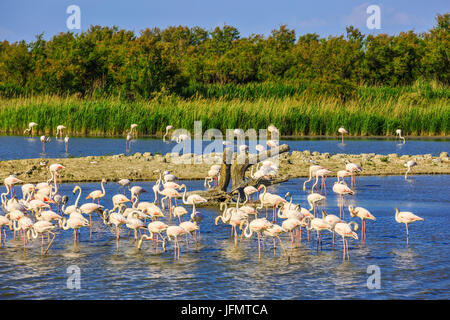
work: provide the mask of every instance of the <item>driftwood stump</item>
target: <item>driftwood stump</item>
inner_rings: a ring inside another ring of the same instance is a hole
[[[243,188],[250,185],[256,187],[262,184],[267,185],[275,184],[287,181],[287,178],[261,179],[245,178],[246,172],[251,166],[283,153],[287,152],[291,149],[285,144],[278,147],[267,150],[258,154],[250,154],[247,152],[238,154],[234,154],[231,149],[227,148],[223,152],[221,172],[217,188],[206,190],[199,190],[188,192],[187,194],[197,194],[207,199],[209,201],[204,206],[217,206],[221,202],[225,201],[232,198],[234,192],[237,191],[241,193],[241,200],[246,196],[243,193]],[[231,190],[229,193],[228,191],[230,183],[231,181]]]

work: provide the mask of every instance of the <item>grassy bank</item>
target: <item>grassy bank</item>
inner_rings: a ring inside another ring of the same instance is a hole
[[[214,128],[224,130],[228,128],[266,128],[271,122],[280,128],[282,135],[337,135],[337,129],[342,125],[354,136],[377,135],[393,135],[397,128],[401,128],[404,134],[419,136],[444,136],[449,133],[450,119],[449,89],[444,87],[414,86],[401,88],[371,87],[360,87],[353,98],[344,100],[291,87],[278,90],[286,90],[289,94],[278,92],[276,87],[212,87],[199,90],[197,95],[189,94],[184,97],[161,94],[157,95],[151,100],[142,100],[128,101],[118,97],[80,98],[73,96],[64,97],[48,95],[0,99],[0,132],[7,134],[22,134],[30,121],[38,122],[38,133],[54,134],[57,125],[64,124],[68,129],[69,134],[114,135],[123,134],[131,123],[139,123],[138,132],[142,134],[161,134],[170,123],[177,128],[193,129],[193,122],[200,119],[203,123],[203,129]]]

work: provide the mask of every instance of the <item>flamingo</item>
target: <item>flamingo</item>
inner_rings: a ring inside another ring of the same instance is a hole
[[[46,143],[50,142],[51,140],[51,138],[49,137],[44,136],[46,135],[42,135],[40,138],[40,140],[42,144],[42,153],[45,154],[45,147]]]
[[[339,134],[340,133],[342,137],[342,144],[344,144],[344,134],[348,134],[347,130],[343,127],[340,127],[338,130]]]
[[[140,186],[134,186],[130,188],[131,195],[132,199],[133,197],[137,197],[138,200],[140,195],[141,194],[147,192],[145,189]]]
[[[246,226],[244,229],[244,235],[246,238],[250,238],[254,232],[256,232],[258,236],[258,259],[262,258],[261,257],[260,242],[261,233],[272,226],[272,223],[267,220],[268,219],[263,218],[259,218],[251,221],[250,223],[246,222]]]
[[[4,179],[4,183],[7,189],[7,193],[3,193],[2,196],[6,196],[4,197],[7,198],[7,196],[10,191],[10,186],[12,190],[10,198],[12,199],[14,194],[14,197],[16,197],[14,186],[14,185],[18,183],[22,183],[23,181],[19,179],[14,175],[11,175]]]
[[[181,222],[181,217],[187,214],[188,212],[184,207],[180,206],[176,206],[173,210],[173,215],[174,217],[178,217],[180,224]]]
[[[30,228],[31,229],[33,227],[33,223],[31,219],[25,216],[21,216],[20,218],[16,220],[17,224],[18,225],[14,224],[14,231],[21,230],[21,232],[23,236],[24,249],[27,242],[27,239],[26,234]]]
[[[253,199],[251,198],[250,197],[251,195],[256,193],[259,191],[253,186],[246,186],[243,190],[246,197],[244,204],[249,200],[249,198],[251,199],[251,202],[253,202]]]
[[[323,188],[325,192],[324,192],[326,196],[326,188],[325,184],[326,176],[332,172],[327,169],[320,169],[316,171],[315,174],[316,179],[314,184],[313,184],[311,192],[313,192],[314,188],[317,185],[319,177],[323,178],[322,179],[321,186],[321,192]]]
[[[119,191],[123,188],[125,194],[125,187],[130,185],[130,183],[131,183],[129,179],[122,179],[118,181],[118,184],[122,186],[119,189]]]
[[[344,238],[348,238],[350,237],[356,240],[358,239],[358,237],[355,231],[357,231],[358,227],[357,223],[353,221],[349,222],[351,223],[340,222],[336,224],[334,230],[338,235],[342,236],[343,248],[343,259],[345,262],[345,252],[347,252],[347,257],[349,261],[348,245],[348,241]],[[354,224],[354,231],[352,231],[351,226],[351,224]]]
[[[57,227],[51,223],[47,221],[37,221],[37,222],[33,224],[31,228],[27,231],[27,237],[30,238],[30,236],[36,239],[40,233],[41,236],[41,254],[47,254],[48,251],[56,235],[51,231]],[[44,239],[44,233],[51,234],[52,238],[47,247],[45,251],[45,253],[43,249]]]
[[[261,204],[259,208],[258,206],[257,209],[262,209],[264,205],[270,206],[273,208],[272,219],[274,221],[276,221],[276,207],[283,205],[288,202],[283,198],[277,195],[269,193],[267,193],[267,188],[265,185],[261,185],[258,189],[259,192],[261,189],[265,189],[264,190],[263,194],[260,195],[260,200]]]
[[[346,170],[350,172],[351,174],[351,185],[353,188],[356,184],[356,182],[355,173],[360,172],[362,172],[362,169],[358,164],[354,163],[350,163],[347,159],[346,161]]]
[[[326,222],[331,225],[333,234],[332,246],[334,249],[335,235],[335,230],[334,230],[337,223],[343,222],[345,222],[335,215],[332,214],[328,214],[326,211],[322,210],[322,219]]]
[[[187,233],[185,234],[191,234],[191,235],[193,238],[195,243],[197,243],[196,234],[196,233],[199,229],[199,226],[195,223],[197,222],[188,221],[187,221],[180,223],[179,226],[184,229]],[[186,242],[187,247],[188,249],[188,238],[186,235]]]
[[[361,225],[362,223],[361,237],[361,241],[365,241],[366,237],[366,233],[365,220],[367,219],[371,220],[376,221],[376,219],[367,209],[360,207],[353,208],[352,204],[348,207],[351,217],[358,217],[362,220]]]
[[[309,179],[304,182],[303,187],[304,192],[306,189],[306,183],[312,180],[313,176],[315,176],[316,171],[320,170],[321,169],[326,169],[322,166],[318,165],[311,165],[309,168]]]
[[[62,202],[63,202],[63,206],[61,209],[61,211],[65,214],[69,215],[74,212],[79,210],[78,205],[79,200],[82,192],[81,187],[77,186],[76,185],[72,191],[73,195],[74,194],[78,191],[79,191],[78,194],[75,204],[67,207],[66,209],[66,205],[68,200],[67,196],[64,196]]]
[[[172,125],[168,125],[167,127],[166,125],[166,131],[164,135],[163,136],[163,142],[167,142],[166,141],[165,137],[168,135],[169,131],[170,130],[174,128]]]
[[[31,134],[29,135],[33,136],[33,128],[37,126],[38,124],[34,122],[30,122],[27,129],[25,129],[24,134]]]
[[[134,238],[136,242],[138,240],[137,233],[138,230],[145,227],[144,223],[137,217],[138,212],[135,211],[131,213],[131,217],[130,214],[127,218],[127,221],[126,226],[129,228],[134,230]]]
[[[215,169],[217,168],[212,169],[212,167],[208,172],[207,177],[205,177],[204,183],[204,187],[208,187],[208,189],[211,188],[210,183],[213,181],[218,181],[215,179],[218,179],[220,172],[220,170]],[[214,186],[216,186],[216,182],[214,182]]]
[[[408,243],[409,235],[408,224],[409,224],[416,221],[424,221],[424,219],[416,215],[411,212],[405,211],[400,211],[396,206],[395,211],[396,211],[395,215],[395,218],[396,222],[405,224],[407,235],[407,241]]]
[[[154,240],[157,242],[162,242],[163,251],[165,251],[165,240],[161,233],[167,230],[168,226],[168,225],[163,222],[159,221],[153,221],[148,224],[147,228],[150,234],[150,236],[145,235],[142,235],[138,243],[138,250],[141,247],[143,240],[150,240],[148,239]],[[156,235],[156,241],[153,236],[155,233]],[[162,240],[158,240],[158,236],[161,237]],[[157,251],[157,246],[156,249]]]
[[[290,233],[291,239],[291,248],[293,247],[294,239],[293,231],[301,226],[301,222],[299,219],[295,218],[288,218],[282,222],[282,228]]]
[[[315,218],[316,214],[316,208],[320,202],[321,203],[322,202],[327,198],[318,193],[312,193],[307,196],[307,200],[310,206],[310,207],[309,211],[313,210],[314,216]]]
[[[283,227],[276,224],[272,224],[271,226],[263,230],[263,234],[267,236],[269,236],[273,238],[274,250],[275,252],[275,244],[276,246],[275,238],[277,238],[285,254],[289,261],[289,255],[285,249],[279,235],[286,232],[287,230],[283,228]]]
[[[166,228],[167,240],[172,241],[171,237],[172,239],[173,237],[174,245],[174,259],[179,259],[180,255],[180,247],[178,241],[178,237],[185,235],[187,232],[186,230],[179,226],[170,226]]]
[[[94,202],[94,200],[97,200],[99,205],[99,202],[100,198],[104,197],[106,193],[103,185],[107,183],[107,181],[104,177],[101,182],[101,189],[103,190],[95,190],[90,193],[89,194],[86,198],[87,199],[92,199],[92,202]]]
[[[411,160],[404,164],[404,166],[407,167],[407,170],[405,174],[405,180],[407,180],[407,176],[409,172],[410,172],[412,167],[417,166],[417,163],[413,160]]]
[[[0,248],[2,244],[6,239],[6,233],[4,228],[5,226],[9,226],[10,229],[12,229],[12,223],[6,216],[0,215]],[[3,240],[2,238],[2,230],[4,235]]]
[[[327,230],[333,233],[332,226],[322,218],[312,218],[314,219],[308,218],[304,218],[308,220],[309,220],[309,226],[307,226],[308,231],[309,230],[315,230],[317,233],[317,249],[320,241],[321,244],[321,237],[320,232],[324,230]]]
[[[354,193],[354,191],[350,189],[347,185],[340,183],[335,182],[333,186],[333,192],[337,193],[339,196],[339,200],[340,218],[343,219],[344,219],[345,214],[344,207],[344,196],[350,194],[348,195],[353,195]]]
[[[396,132],[396,138],[402,139],[403,140],[403,144],[405,143],[405,139],[402,135],[401,137],[402,131],[401,129],[397,129]]]
[[[82,214],[88,214],[90,219],[89,220],[90,234],[90,238],[92,238],[92,213],[96,212],[100,214],[103,208],[101,205],[93,203],[86,203],[82,205],[79,208]]]
[[[117,248],[118,250],[119,242],[120,232],[119,230],[120,226],[126,224],[127,220],[121,213],[117,212],[110,212],[108,208],[102,213],[102,217],[105,224],[109,226],[111,224],[115,226],[116,240]]]
[[[219,220],[220,220],[224,223],[231,225],[231,231],[232,235],[234,230],[235,247],[237,247],[237,231],[236,227],[238,226],[242,227],[243,223],[245,223],[249,217],[243,213],[244,212],[239,211],[235,208],[227,208],[226,203],[221,203],[220,209],[222,210],[222,205],[226,204],[225,205],[225,208],[222,215],[217,216],[215,220],[215,225],[218,225]]]
[[[351,174],[352,173],[346,170],[339,170],[336,175],[337,177],[337,182],[340,183],[342,178],[342,183],[346,184],[345,183],[345,177],[353,175]]]
[[[56,177],[60,177],[59,178],[61,184],[61,179],[60,174],[59,172],[65,168],[63,165],[56,163],[49,166],[49,170],[51,174],[51,179],[55,179],[54,182],[56,188]]]
[[[61,221],[61,226],[64,230],[68,230],[69,228],[74,230],[73,234],[74,238],[74,243],[75,243],[79,240],[77,234],[77,230],[79,231],[82,227],[86,227],[89,226],[89,221],[81,217],[74,214],[75,215],[69,217],[69,219],[63,218]]]
[[[59,134],[61,139],[62,139],[62,131],[67,128],[63,125],[59,125],[57,126],[56,135],[56,139],[58,138],[58,134]]]
[[[126,195],[121,194],[117,194],[112,197],[113,204],[114,206],[112,210],[113,211],[117,208],[121,207],[121,206],[125,205],[125,203],[132,201],[125,196]]]
[[[184,191],[182,199],[183,203],[184,204],[191,205],[195,205],[203,203],[206,203],[208,200],[201,196],[197,194],[193,194],[189,195],[186,199],[187,186],[183,184],[180,188],[184,188]]]

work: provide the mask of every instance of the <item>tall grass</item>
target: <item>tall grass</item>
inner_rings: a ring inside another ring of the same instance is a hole
[[[65,97],[44,95],[6,99],[0,99],[0,132],[8,134],[22,134],[30,121],[38,122],[38,134],[55,134],[57,124],[65,124],[70,135],[122,135],[129,127],[131,123],[139,123],[138,132],[148,135],[161,134],[165,129],[166,125],[171,124],[178,128],[193,129],[194,121],[199,120],[203,122],[203,129],[214,128],[224,130],[228,128],[265,128],[271,123],[279,127],[283,135],[337,135],[337,129],[343,125],[353,136],[366,135],[393,135],[396,129],[401,128],[404,134],[421,136],[448,135],[450,120],[449,91],[446,87],[428,88],[420,85],[403,88],[380,88],[360,87],[354,99],[343,101],[333,97],[303,93],[293,87],[289,88],[254,85],[241,88],[231,86],[213,87],[209,95],[198,94],[194,97],[188,98],[161,94],[152,100],[123,101],[117,97],[108,97],[96,99],[81,99],[71,96]],[[285,93],[292,91],[292,95]]]

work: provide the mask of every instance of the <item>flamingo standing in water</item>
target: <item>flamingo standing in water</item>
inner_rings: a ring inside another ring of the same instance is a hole
[[[18,183],[22,183],[23,181],[19,179],[14,175],[11,175],[4,179],[4,183],[7,189],[7,193],[3,193],[2,196],[6,196],[4,197],[7,198],[7,196],[10,191],[9,187],[10,188],[12,189],[10,198],[16,197],[14,186],[14,185]]]
[[[159,221],[153,221],[148,224],[147,228],[150,234],[150,236],[145,235],[142,235],[138,243],[138,250],[141,247],[143,240],[151,240],[156,241],[156,245],[158,242],[162,242],[163,251],[165,251],[165,240],[163,236],[160,234],[165,231],[166,231],[169,226],[163,222]],[[161,237],[162,240],[158,240],[158,236]],[[155,240],[153,236],[155,234],[156,234],[156,238]],[[156,251],[158,247],[159,246],[156,246]]]
[[[63,130],[67,128],[63,125],[59,125],[57,126],[56,135],[56,139],[58,138],[58,134],[59,134],[61,139],[62,139]]]
[[[346,170],[351,173],[351,185],[353,188],[356,184],[356,182],[355,173],[362,172],[362,169],[358,164],[354,163],[350,163],[347,159],[346,161]]]
[[[90,193],[89,194],[86,198],[87,199],[92,199],[92,201],[93,203],[96,199],[99,205],[99,199],[105,196],[106,193],[103,185],[107,183],[107,181],[104,177],[101,182],[101,189],[103,190],[95,190]]]
[[[303,187],[304,192],[306,189],[306,183],[312,180],[312,179],[315,175],[316,171],[322,169],[326,169],[322,166],[318,165],[311,165],[309,168],[309,179],[304,182]]]
[[[42,144],[42,153],[45,154],[45,147],[46,143],[50,142],[51,140],[51,138],[49,137],[47,137],[44,135],[40,137],[40,140]]]
[[[244,235],[246,238],[250,238],[254,232],[256,232],[258,236],[258,259],[262,258],[261,257],[261,253],[260,244],[261,233],[272,226],[272,223],[267,220],[268,219],[262,218],[258,218],[253,220],[249,223],[245,222],[246,227],[244,229]]]
[[[401,137],[402,131],[401,129],[397,129],[396,132],[396,139],[399,138],[397,139],[401,139],[403,140],[403,144],[405,143],[405,139],[402,135]]]
[[[30,122],[27,129],[25,129],[24,134],[31,134],[29,135],[33,136],[33,128],[37,126],[38,124],[34,122]]]
[[[340,218],[343,219],[344,219],[345,212],[344,209],[344,195],[349,195],[347,194],[353,195],[354,193],[354,191],[344,184],[335,182],[333,186],[333,192],[337,193],[339,196],[339,200]]]
[[[365,241],[366,237],[366,233],[365,220],[367,219],[371,220],[376,221],[376,219],[367,209],[360,207],[353,208],[352,204],[348,207],[351,217],[358,217],[362,220],[361,241]]]
[[[410,172],[412,167],[417,166],[417,163],[413,160],[411,160],[404,164],[404,166],[407,167],[407,170],[405,174],[405,180],[407,180],[407,176],[409,172]]]
[[[321,183],[320,191],[324,190],[325,196],[326,194],[326,186],[325,184],[326,176],[332,172],[327,169],[323,168],[325,169],[320,169],[315,172],[316,179],[311,191],[312,193],[317,184],[320,176],[322,178]]]
[[[348,132],[344,127],[340,127],[338,130],[338,131],[341,135],[342,139],[342,144],[344,144],[344,134],[348,134]]]
[[[314,216],[315,218],[316,214],[316,208],[320,202],[324,201],[326,198],[326,197],[321,195],[318,193],[312,193],[307,196],[307,200],[310,206],[310,207],[309,211],[313,210]]]
[[[409,237],[408,224],[409,224],[416,221],[423,221],[424,219],[416,215],[411,212],[403,211],[399,211],[399,210],[396,206],[395,211],[396,209],[395,218],[396,222],[400,223],[404,223],[406,228],[407,234],[407,244],[408,242]]]
[[[27,232],[27,237],[30,238],[30,236],[36,239],[40,233],[41,236],[41,254],[47,254],[48,251],[56,235],[51,231],[57,227],[51,223],[47,221],[41,220],[43,221],[38,221],[35,223],[33,225]],[[44,233],[51,234],[52,238],[47,247],[45,251],[45,253],[43,249],[44,241]]]
[[[355,231],[357,231],[358,227],[357,223],[353,221],[349,222],[351,223],[340,222],[335,225],[334,231],[341,236],[342,236],[343,244],[343,259],[345,262],[345,254],[347,251],[347,257],[349,261],[348,245],[348,241],[344,238],[348,238],[350,237],[356,240],[358,239],[358,237]],[[351,229],[351,224],[355,224],[354,231],[351,230]]]
[[[186,230],[179,226],[170,226],[166,228],[167,239],[171,242],[173,237],[174,241],[174,258],[175,260],[179,259],[180,255],[180,247],[178,241],[178,237],[185,235],[188,233]]]
[[[344,221],[340,219],[340,218],[333,214],[328,214],[326,211],[322,210],[322,219],[326,222],[331,225],[333,234],[332,246],[334,249],[335,235],[335,227],[337,223],[344,222]]]
[[[170,130],[174,128],[172,125],[168,125],[167,127],[166,125],[166,131],[164,135],[163,136],[163,142],[166,142],[166,136],[168,135],[169,131]]]

